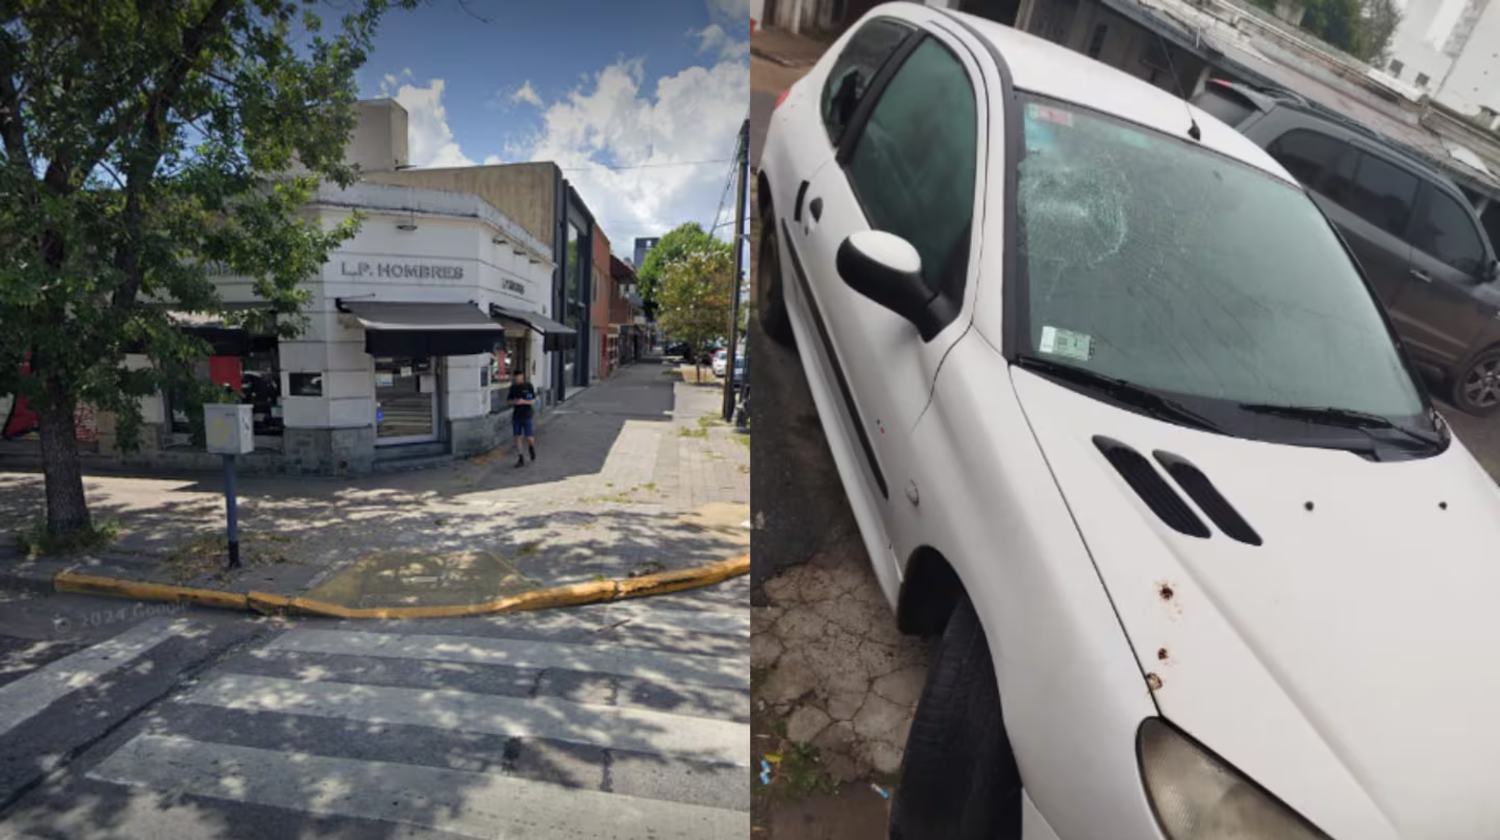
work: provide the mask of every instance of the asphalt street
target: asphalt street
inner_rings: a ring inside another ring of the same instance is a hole
[[[749,582],[741,577],[719,586],[649,599],[527,614],[418,622],[352,622],[282,619],[92,597],[0,592],[0,838],[428,838],[744,838],[749,832]]]

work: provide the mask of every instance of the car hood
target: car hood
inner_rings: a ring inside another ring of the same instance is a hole
[[[1106,404],[1029,372],[1012,368],[1011,377],[1021,404],[1131,642],[1159,710],[1169,719],[1335,837],[1463,838],[1500,836],[1500,715],[1500,492],[1458,440],[1437,457],[1375,464],[1350,453],[1245,440],[1175,426]],[[1157,450],[1194,464],[1263,540],[1258,546],[1231,539],[1198,507],[1193,509],[1211,532],[1207,538],[1189,537],[1168,526],[1102,455],[1094,437],[1104,436],[1136,449],[1179,497],[1189,496],[1158,467]]]

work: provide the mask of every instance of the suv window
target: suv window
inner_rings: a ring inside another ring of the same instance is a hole
[[[1333,168],[1335,162],[1348,146],[1328,136],[1307,130],[1292,130],[1283,135],[1267,147],[1267,152],[1285,168],[1294,178],[1310,189],[1316,189],[1322,184],[1325,174]]]
[[[1192,101],[1194,105],[1232,127],[1238,126],[1256,112],[1256,108],[1245,98],[1227,87],[1211,83],[1199,97]]]
[[[1368,153],[1360,153],[1354,176],[1337,200],[1348,209],[1375,225],[1394,235],[1403,236],[1411,217],[1419,182],[1416,176]]]
[[[852,36],[831,71],[823,89],[821,107],[823,119],[831,143],[838,144],[845,128],[852,117],[870,82],[893,52],[912,30],[909,26],[892,20],[878,19],[867,24]]]
[[[930,37],[914,50],[892,77],[862,128],[848,163],[848,173],[872,228],[900,235],[914,246],[921,258],[923,279],[931,291],[954,293],[961,290],[967,267],[976,173],[977,116],[975,95],[965,68],[949,50]]]
[[[1428,254],[1467,274],[1477,274],[1484,263],[1484,248],[1471,216],[1454,198],[1428,185],[1412,234],[1412,244]]]

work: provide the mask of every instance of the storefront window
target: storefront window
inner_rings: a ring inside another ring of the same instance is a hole
[[[506,399],[514,372],[523,371],[530,375],[530,337],[526,334],[507,334],[504,349],[491,355],[489,368],[490,374],[490,413],[497,413],[510,409]]]
[[[431,359],[418,357],[375,357],[376,422],[377,440],[381,443],[403,443],[435,440],[437,428],[437,374]]]

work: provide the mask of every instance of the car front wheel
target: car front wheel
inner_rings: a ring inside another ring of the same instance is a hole
[[[755,293],[758,317],[763,332],[778,344],[789,348],[794,346],[795,340],[786,307],[782,282],[779,254],[779,240],[774,213],[768,207],[761,225],[760,241],[757,255]]]
[[[949,840],[1002,840],[1021,837],[1021,781],[1004,727],[997,684],[985,636],[970,599],[963,595],[948,621],[917,708],[902,761],[900,783],[895,794],[890,825],[890,840],[924,840],[931,837]]]
[[[1454,378],[1453,396],[1456,406],[1470,415],[1488,416],[1500,411],[1500,346],[1488,348],[1478,353],[1469,360]]]

